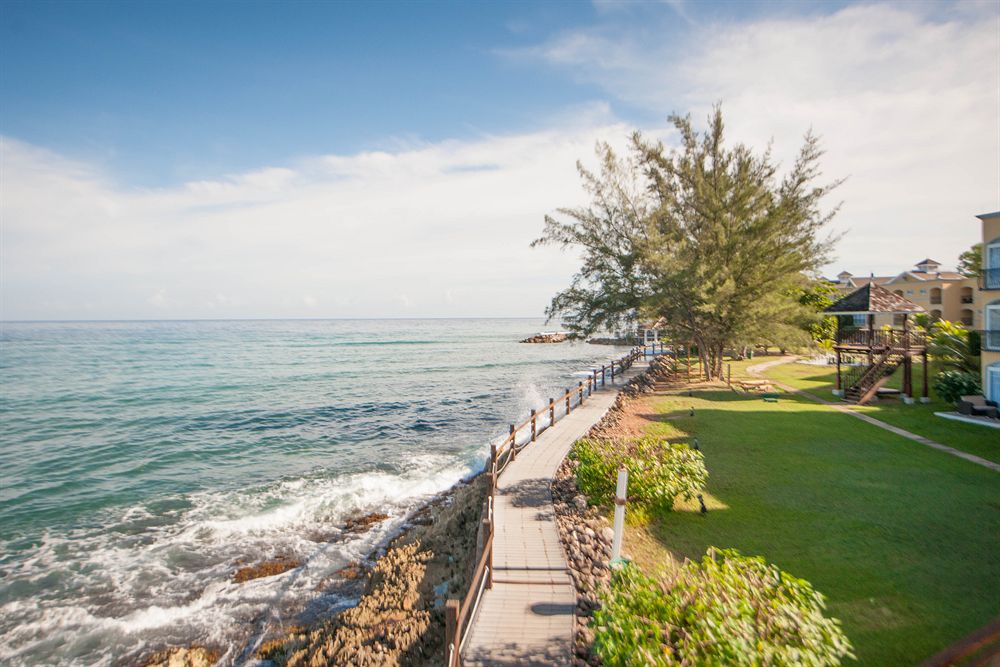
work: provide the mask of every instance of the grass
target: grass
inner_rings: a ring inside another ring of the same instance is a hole
[[[953,411],[955,407],[938,398],[934,392],[931,380],[930,395],[931,403],[907,405],[893,399],[858,407],[859,411],[890,424],[963,451],[1000,463],[1000,431],[988,427],[949,420],[936,416],[934,412]],[[825,367],[791,363],[769,368],[763,372],[765,376],[803,390],[809,391],[822,398],[831,399],[831,392],[835,385],[836,370]],[[922,364],[914,364],[913,375],[915,393],[919,395],[923,369]],[[898,369],[885,386],[900,389],[902,382],[902,369]],[[929,366],[930,378],[939,370],[933,361]]]
[[[733,547],[748,555],[761,555],[788,572],[808,580],[829,599],[829,613],[840,619],[862,665],[913,665],[1000,615],[1000,474],[920,445],[796,395],[771,403],[725,390],[695,390],[693,396],[653,397],[644,403],[649,433],[676,442],[698,438],[710,473],[707,516],[691,510],[664,513],[645,525],[630,525],[626,535],[626,551],[649,573],[684,558],[699,558],[709,546]]]

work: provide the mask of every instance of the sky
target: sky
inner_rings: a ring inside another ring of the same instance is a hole
[[[529,248],[548,212],[587,203],[574,165],[594,165],[596,141],[623,147],[634,129],[674,145],[667,115],[690,113],[700,126],[714,104],[722,103],[730,139],[772,152],[787,165],[810,129],[822,137],[824,179],[847,178],[828,203],[843,203],[830,232],[844,234],[825,273],[896,274],[928,256],[950,266],[980,235],[976,214],[1000,209],[1000,2],[919,3],[591,2],[489,3],[15,2],[0,3],[0,319],[102,319],[537,316],[578,267],[578,257],[555,248]]]

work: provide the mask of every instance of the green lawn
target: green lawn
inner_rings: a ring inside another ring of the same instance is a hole
[[[992,461],[1000,463],[1000,430],[948,420],[937,416],[933,412],[954,411],[953,406],[939,399],[934,393],[931,380],[930,403],[907,405],[895,399],[883,400],[877,403],[859,407],[859,411],[903,429]],[[833,399],[831,392],[835,383],[836,370],[825,367],[791,363],[773,367],[765,371],[766,376],[829,400]],[[915,394],[919,395],[923,369],[921,364],[915,364],[913,373]],[[902,372],[900,368],[890,379],[886,386],[901,388]],[[933,361],[930,366],[930,378],[938,371]]]
[[[761,555],[791,573],[811,581],[829,599],[829,613],[841,620],[861,663],[868,665],[913,665],[1000,615],[1000,474],[915,443],[801,397],[791,396],[773,404],[725,390],[695,390],[693,397],[671,396],[649,399],[650,433],[678,442],[698,437],[710,474],[707,516],[689,510],[665,513],[646,526],[630,526],[625,546],[640,566],[652,572],[672,558],[699,558],[709,546],[734,547],[746,554]]]

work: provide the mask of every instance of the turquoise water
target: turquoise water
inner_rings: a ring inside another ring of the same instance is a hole
[[[237,321],[85,323],[4,323],[0,335],[0,418],[0,663],[122,665],[163,646],[202,643],[222,648],[231,664],[265,627],[341,608],[348,601],[322,590],[334,571],[362,555],[399,526],[409,507],[482,467],[490,440],[596,365],[622,353],[620,349],[582,344],[524,345],[516,341],[545,328],[542,320]],[[236,585],[229,580],[239,564],[277,555],[296,557],[304,566],[283,575]],[[365,536],[345,536],[338,530],[346,515],[379,509],[393,517]]]

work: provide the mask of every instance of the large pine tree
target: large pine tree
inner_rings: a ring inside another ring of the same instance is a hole
[[[641,319],[665,319],[670,334],[679,342],[696,343],[708,378],[721,377],[723,350],[757,341],[781,345],[800,336],[806,309],[799,299],[808,274],[814,273],[825,260],[834,240],[821,233],[838,208],[822,211],[820,201],[837,184],[817,185],[821,152],[816,136],[808,134],[795,162],[782,178],[769,151],[758,154],[741,144],[726,148],[721,108],[715,109],[704,132],[694,130],[689,116],[670,118],[682,141],[672,151],[635,134],[627,158],[618,158],[607,144],[597,147],[602,171],[597,175],[579,167],[592,202],[589,207],[559,210],[560,218],[547,217],[543,236],[535,242],[582,247],[584,260],[570,287],[555,296],[547,313],[562,318],[566,327],[580,334]]]

